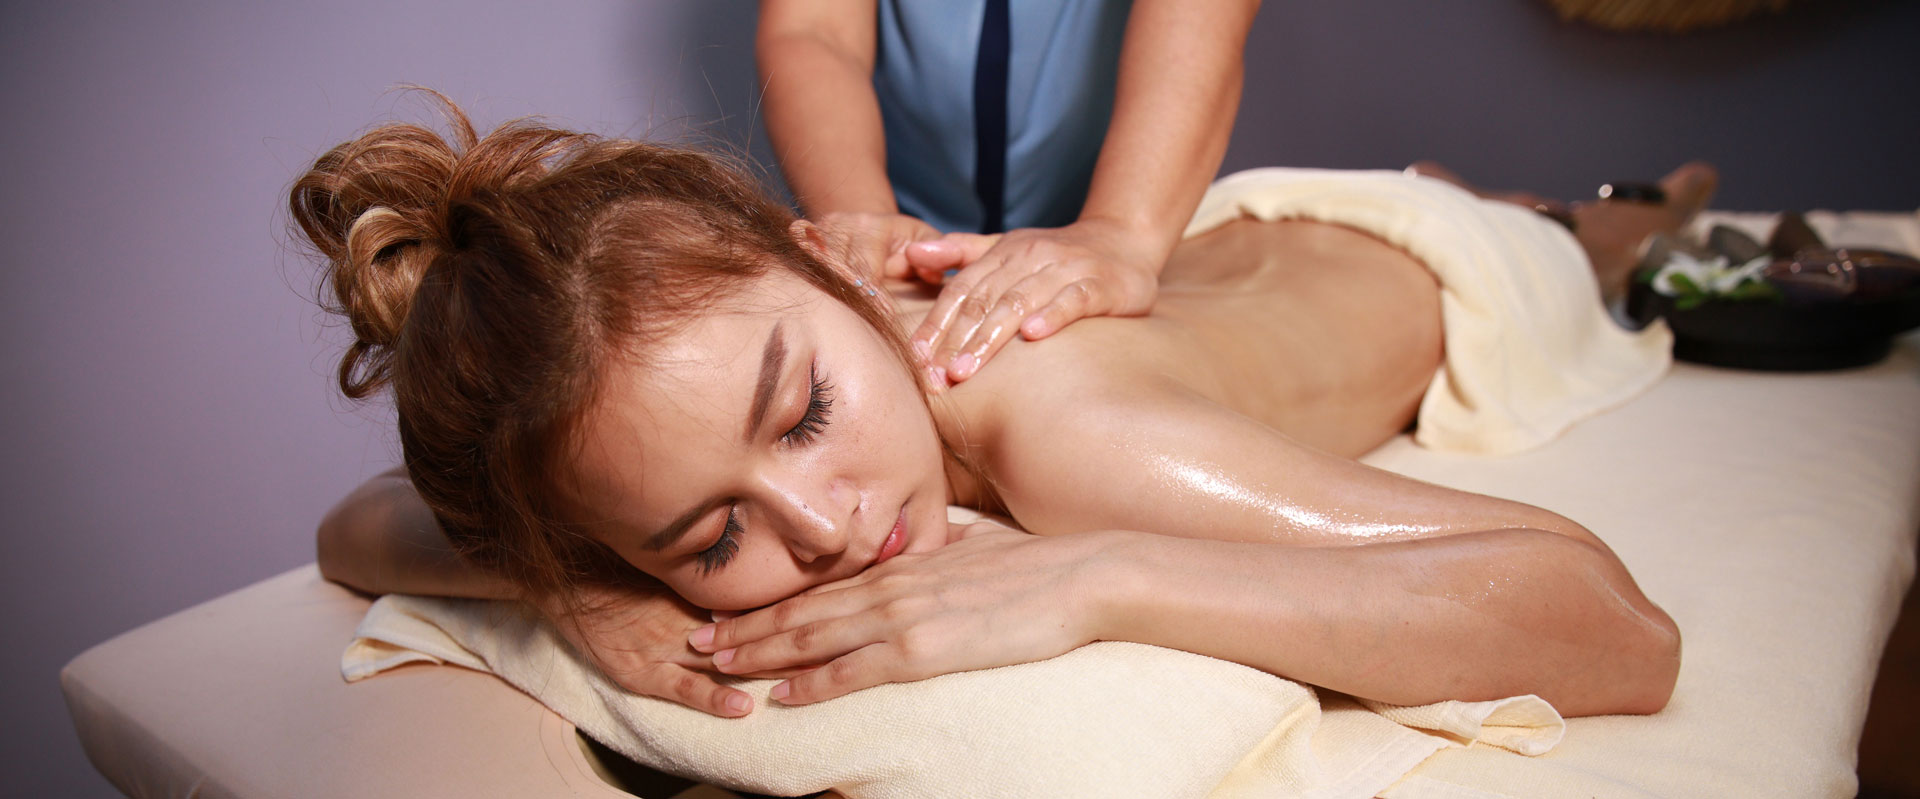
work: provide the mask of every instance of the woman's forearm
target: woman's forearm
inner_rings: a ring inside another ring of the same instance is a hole
[[[871,81],[875,54],[875,10],[873,0],[785,0],[764,0],[756,40],[757,63],[763,90],[762,112],[782,171],[808,217],[838,212],[893,213],[898,210],[886,171],[886,151],[880,109]]]
[[[396,468],[366,481],[330,510],[317,531],[317,553],[320,571],[328,579],[372,594],[396,593],[481,598],[517,598],[522,593],[512,584],[461,559],[402,470]]]
[[[1669,617],[1641,597],[1620,563],[1599,548],[1566,536],[1529,530],[1499,530],[1362,546],[1297,548],[1283,545],[1183,539],[1135,533],[1120,533],[1100,582],[1108,588],[1098,636],[1191,651],[1250,665],[1285,677],[1392,704],[1421,704],[1449,699],[1482,700],[1529,693],[1540,695],[1566,715],[1655,712],[1665,705],[1677,677],[1680,638]]]
[[[1132,7],[1123,44],[1114,112],[1080,219],[1116,222],[1145,236],[1163,259],[1175,244],[1222,161],[1238,108],[1244,72],[1242,57],[1247,33],[1258,8],[1257,0],[1196,4],[1165,0],[1141,0]]]

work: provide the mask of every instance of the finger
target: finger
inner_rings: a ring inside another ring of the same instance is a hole
[[[939,285],[948,277],[951,270],[957,270],[984,257],[1000,240],[1000,234],[951,233],[936,239],[916,243],[907,248],[905,254],[908,264],[924,282]]]
[[[910,681],[920,677],[910,675],[901,667],[902,659],[897,647],[890,643],[880,643],[865,647],[836,659],[810,673],[776,685],[771,689],[770,698],[784,705],[797,706],[831,699],[859,690],[891,682]]]
[[[1064,278],[1048,264],[999,295],[992,309],[965,344],[960,347],[960,353],[948,371],[955,383],[969,378],[1012,339],[1024,321],[1037,310],[1035,297],[1049,297],[1055,294]]]
[[[903,215],[895,217],[890,227],[891,233],[883,267],[883,276],[890,278],[906,278],[913,275],[907,257],[907,250],[914,243],[938,238],[940,234],[934,228],[912,217]]]
[[[902,259],[914,276],[929,284],[940,285],[945,278],[947,270],[956,270],[966,263],[963,248],[956,242],[943,238],[909,244],[902,252]]]
[[[927,365],[946,368],[946,361],[936,358],[935,344],[944,341],[944,335],[960,313],[975,284],[987,271],[976,269],[964,270],[961,275],[947,282],[935,299],[934,304],[910,339],[913,351]]]
[[[956,306],[947,323],[928,344],[932,352],[931,364],[946,368],[951,380],[962,354],[961,347],[974,336],[993,309],[995,300],[1001,293],[989,277],[988,284],[971,288],[957,300]],[[953,291],[957,283],[942,292]]]
[[[1037,340],[1049,336],[1075,321],[1089,316],[1104,313],[1097,286],[1091,280],[1081,279],[1068,284],[1057,293],[1049,304],[1038,312],[1027,317],[1020,325],[1020,332],[1028,340]]]
[[[746,679],[787,679],[808,673],[820,667],[819,665],[802,666],[734,674],[728,676]]]
[[[738,674],[827,663],[846,654],[882,640],[885,636],[883,614],[865,613],[846,617],[813,622],[734,649],[723,649],[715,653],[713,660],[716,669],[725,674]]]
[[[932,354],[930,363],[945,368],[951,374],[963,352],[963,346],[974,338],[995,307],[999,298],[1030,270],[1004,253],[995,251],[964,269],[957,278],[947,284],[936,304],[950,292],[958,292],[954,309],[947,317],[946,322],[926,343]]]
[[[689,636],[689,644],[697,651],[710,654],[752,643],[813,622],[845,616],[864,607],[857,597],[844,596],[842,591],[820,594],[808,594],[792,597],[769,607],[696,629]]]
[[[630,692],[667,700],[720,717],[734,718],[748,715],[754,707],[751,696],[740,690],[723,685],[711,675],[674,665],[656,664],[615,678],[616,682]]]

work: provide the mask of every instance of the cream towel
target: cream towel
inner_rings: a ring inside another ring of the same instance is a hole
[[[1380,238],[1423,261],[1441,283],[1446,355],[1420,406],[1414,439],[1423,446],[1439,450],[1495,455],[1515,453],[1545,444],[1576,422],[1625,402],[1651,386],[1671,364],[1672,333],[1660,322],[1636,334],[1617,327],[1602,307],[1597,283],[1581,248],[1565,229],[1531,211],[1508,204],[1485,201],[1445,182],[1395,173],[1269,168],[1243,171],[1217,181],[1208,192],[1185,233],[1191,237],[1247,215],[1261,220],[1306,219],[1351,227]]]
[[[850,797],[1213,797],[1217,799],[1365,799],[1379,794],[1437,750],[1479,740],[1531,755],[1553,747],[1563,727],[1555,710],[1534,696],[1479,703],[1445,702],[1412,709],[1377,704],[1378,714],[1334,693],[1317,702],[1313,690],[1256,669],[1190,653],[1131,643],[1100,642],[1047,661],[948,675],[916,683],[880,686],[816,705],[788,708],[768,701],[773,679],[739,683],[757,702],[747,719],[719,719],[678,705],[627,693],[579,658],[553,628],[516,603],[392,595],[373,603],[342,659],[342,674],[352,682],[409,662],[448,663],[498,675],[601,742],[642,764],[716,784],[760,793],[799,795],[833,788]],[[964,523],[980,518],[969,509],[949,508],[950,519]]]

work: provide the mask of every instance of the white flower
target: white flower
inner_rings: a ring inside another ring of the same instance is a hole
[[[1763,254],[1734,269],[1726,257],[1717,255],[1709,259],[1702,260],[1682,251],[1674,250],[1655,275],[1651,283],[1655,291],[1665,296],[1675,297],[1688,293],[1675,283],[1674,276],[1679,274],[1707,296],[1721,296],[1730,294],[1746,283],[1762,281],[1761,273],[1773,259]]]

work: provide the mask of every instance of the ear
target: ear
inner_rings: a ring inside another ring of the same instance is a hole
[[[788,228],[789,233],[799,245],[806,249],[815,257],[833,264],[838,264],[838,260],[831,256],[827,234],[822,228],[805,219],[797,219]]]

